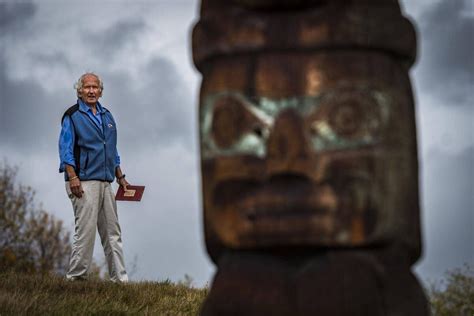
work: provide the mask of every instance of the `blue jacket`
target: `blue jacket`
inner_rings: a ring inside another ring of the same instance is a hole
[[[111,113],[105,108],[98,106],[97,109],[100,114],[102,122],[101,128],[87,113],[88,106],[81,102],[69,108],[65,113],[63,117],[63,122],[67,117],[70,121],[73,129],[74,155],[74,168],[81,181],[88,180],[98,180],[112,182],[115,177],[115,169],[117,165],[117,133],[115,121]],[[63,156],[61,160],[60,172],[64,172],[64,165]],[[65,180],[68,181],[68,176],[65,171]],[[60,154],[61,152],[61,139],[60,137]],[[64,134],[62,130],[61,137]]]

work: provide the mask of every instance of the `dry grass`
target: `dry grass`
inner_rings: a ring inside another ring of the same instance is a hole
[[[149,315],[197,315],[201,305],[207,293],[207,289],[194,289],[167,281],[161,282],[133,282],[126,284],[116,284],[99,280],[70,282],[58,277],[34,275],[27,275],[15,273],[0,273],[0,315],[126,315],[130,314]]]

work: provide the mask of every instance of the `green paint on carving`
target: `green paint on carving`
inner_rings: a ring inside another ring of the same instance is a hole
[[[338,89],[316,96],[307,96],[277,99],[272,99],[263,97],[250,99],[238,92],[229,91],[212,94],[205,97],[200,113],[200,123],[201,153],[204,158],[211,158],[219,156],[230,156],[246,154],[254,155],[263,158],[267,152],[266,144],[276,118],[283,110],[293,109],[303,117],[307,116],[320,110],[321,106],[330,106],[341,103],[343,93],[350,94],[356,92],[369,102],[376,105],[374,109],[380,112],[368,118],[364,125],[370,130],[374,130],[387,123],[391,107],[391,98],[389,94],[381,91],[362,87],[356,89],[352,87],[348,93],[343,89]],[[261,133],[257,134],[252,131],[245,133],[228,148],[219,148],[213,140],[211,130],[215,102],[220,98],[231,96],[239,100],[245,108],[261,121],[262,129]],[[310,145],[315,152],[333,150],[350,149],[373,144],[377,142],[376,136],[369,133],[357,139],[351,139],[338,135],[327,120],[319,120],[311,123],[311,131],[307,131],[310,139]]]

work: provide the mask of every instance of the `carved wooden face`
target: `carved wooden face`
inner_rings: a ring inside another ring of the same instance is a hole
[[[283,91],[278,89],[281,81],[287,80],[288,69],[278,69],[279,61],[264,60],[255,72],[256,86],[252,95],[234,87],[232,82],[222,89],[222,82],[215,88],[212,79],[203,85],[200,113],[200,129],[205,223],[208,248],[214,245],[240,249],[301,246],[353,246],[382,241],[410,229],[405,226],[405,210],[414,198],[412,194],[403,195],[406,190],[417,191],[415,139],[412,106],[406,79],[375,80],[365,73],[341,72],[332,78],[329,68],[321,67],[317,63],[301,61],[295,64],[292,74],[297,74],[293,79],[301,83]]]

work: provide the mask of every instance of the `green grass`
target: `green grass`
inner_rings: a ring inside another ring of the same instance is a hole
[[[21,274],[15,273],[0,273],[0,315],[130,315],[197,315],[208,290],[190,288],[184,285],[174,284],[168,281],[160,282],[131,282],[127,284],[117,284],[99,280],[70,282],[59,277]]]

